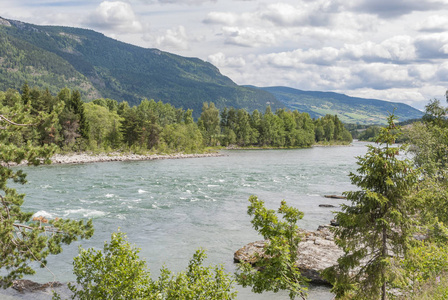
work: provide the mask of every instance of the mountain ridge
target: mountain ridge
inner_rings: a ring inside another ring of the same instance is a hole
[[[77,82],[86,98],[93,99],[97,97],[110,98],[120,101],[128,101],[131,105],[135,105],[145,98],[166,102],[185,109],[192,108],[196,114],[200,113],[203,102],[213,101],[218,108],[233,106],[250,110],[265,109],[267,103],[278,109],[282,105],[272,94],[261,90],[240,86],[226,76],[222,75],[217,67],[198,58],[187,58],[153,48],[144,48],[114,40],[101,33],[88,29],[58,26],[41,26],[0,18],[0,48],[8,46],[9,52],[0,50],[0,56],[3,60],[3,64],[10,63],[21,81],[20,85],[15,81],[9,81],[9,86],[1,86],[6,80],[0,80],[0,88],[19,88],[25,80],[32,86],[45,87],[44,83],[27,75],[30,66],[28,49],[34,49],[41,57],[58,56],[51,61],[57,63],[61,69],[58,78],[53,78],[53,82],[46,77],[47,83],[53,91],[57,88],[63,88],[60,81],[64,81],[70,86],[70,80]],[[18,61],[13,53],[22,53],[22,60]],[[48,69],[57,69],[48,62]],[[65,63],[70,64],[76,71],[71,70]],[[3,67],[0,78],[6,75]],[[7,73],[11,73],[11,68],[7,69]],[[70,78],[61,79],[62,75]]]
[[[270,87],[261,87],[259,88],[271,93],[289,109],[296,109],[300,111],[309,113],[312,118],[317,118],[329,114],[333,115],[337,114],[339,119],[345,123],[362,124],[386,124],[386,119],[389,113],[394,113],[399,119],[399,121],[404,121],[410,119],[417,119],[423,117],[423,112],[406,104],[398,102],[392,102],[376,99],[354,97],[343,94],[333,92],[309,91],[280,86],[274,86]]]
[[[182,109],[193,109],[194,116],[198,117],[201,111],[203,102],[214,102],[219,109],[226,107],[244,108],[250,112],[257,109],[263,112],[268,104],[274,112],[277,108],[287,108],[309,113],[311,117],[316,118],[330,114],[337,114],[343,122],[363,124],[374,123],[380,124],[385,122],[387,115],[396,108],[395,114],[403,121],[421,117],[423,113],[403,103],[396,103],[375,99],[358,98],[332,92],[305,91],[288,87],[261,87],[238,85],[228,77],[221,74],[218,68],[210,63],[194,57],[184,57],[154,48],[144,48],[112,39],[95,30],[61,26],[40,26],[0,17],[0,90],[11,88],[19,90],[25,82],[39,88],[47,88],[54,93],[65,87],[81,90],[85,99],[109,98],[119,101],[127,101],[131,105],[138,105],[144,98],[164,101]]]

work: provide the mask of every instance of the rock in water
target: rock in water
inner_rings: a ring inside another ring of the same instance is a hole
[[[346,198],[345,196],[335,195],[324,195],[325,198],[340,199],[346,199]]]
[[[343,255],[343,251],[335,243],[333,239],[333,233],[330,231],[329,226],[321,226],[315,231],[303,231],[303,236],[302,240],[299,244],[298,251],[298,258],[296,262],[303,276],[311,280],[312,283],[319,284],[329,284],[326,280],[322,278],[320,272],[327,268],[337,264],[337,259]],[[244,261],[252,264],[256,263],[256,259],[255,252],[262,256],[264,246],[267,241],[257,241],[246,245],[234,253],[234,260],[236,263]]]

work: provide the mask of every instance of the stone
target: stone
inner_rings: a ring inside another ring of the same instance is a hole
[[[346,199],[346,198],[345,196],[335,195],[324,195],[325,198],[341,199]]]
[[[311,283],[318,284],[329,284],[321,275],[321,271],[327,268],[337,264],[337,259],[343,255],[343,250],[336,245],[334,241],[333,234],[328,226],[319,226],[318,230],[314,231],[303,231],[303,237],[298,247],[298,257],[296,264],[304,277],[310,279]],[[255,252],[262,256],[264,246],[267,241],[257,241],[246,245],[234,253],[234,260],[236,263],[244,261],[252,264],[256,264],[256,257]]]

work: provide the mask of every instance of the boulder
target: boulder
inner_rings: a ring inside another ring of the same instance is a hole
[[[318,284],[329,284],[326,280],[321,277],[321,271],[336,264],[337,264],[337,259],[343,255],[343,251],[335,243],[333,239],[333,234],[330,230],[328,225],[324,226],[320,226],[316,231],[303,231],[303,236],[298,248],[298,257],[296,264],[300,270],[303,276],[311,280],[311,283]],[[234,253],[234,260],[236,263],[244,261],[252,264],[256,264],[256,253],[262,256],[264,246],[267,241],[257,241],[246,245]]]

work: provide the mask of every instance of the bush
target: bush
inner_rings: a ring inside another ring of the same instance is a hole
[[[74,273],[77,277],[76,284],[69,284],[69,288],[73,294],[70,298],[83,300],[110,299],[156,299],[160,300],[189,299],[231,300],[235,298],[237,293],[233,290],[233,281],[221,266],[211,266],[205,267],[201,265],[206,257],[204,250],[199,250],[195,253],[188,266],[186,271],[173,275],[167,268],[163,267],[159,278],[154,282],[150,277],[150,273],[145,261],[138,257],[139,249],[129,244],[124,234],[119,232],[112,234],[110,243],[105,242],[104,251],[91,249],[87,250],[80,248],[78,256],[74,258]],[[61,299],[59,295],[54,293],[53,300]]]

